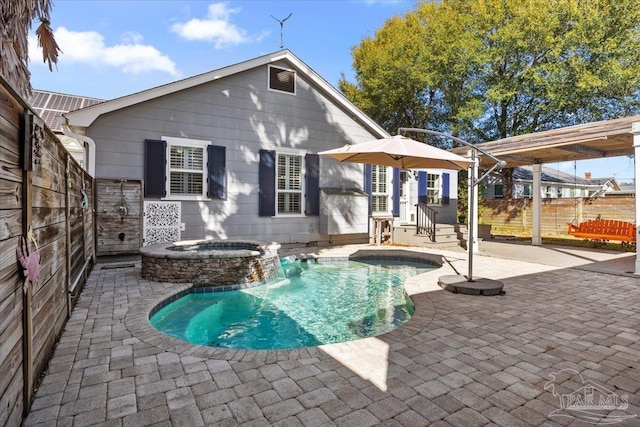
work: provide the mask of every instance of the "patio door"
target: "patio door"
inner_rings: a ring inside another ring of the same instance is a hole
[[[407,170],[401,170],[400,173],[400,213],[399,217],[400,223],[412,223],[412,214],[414,211],[414,206],[415,202],[412,202],[411,193],[411,181],[413,175],[411,171]]]

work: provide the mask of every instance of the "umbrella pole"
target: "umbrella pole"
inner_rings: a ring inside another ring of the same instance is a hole
[[[473,253],[475,238],[474,234],[475,204],[475,198],[476,184],[475,179],[477,167],[478,167],[476,159],[476,151],[472,149],[471,152],[471,159],[473,163],[471,165],[468,169],[468,210],[469,214],[468,223],[468,239],[467,243],[468,255],[468,267],[467,282],[473,282]]]
[[[449,138],[471,148],[471,153],[470,157],[472,162],[468,169],[468,194],[469,198],[468,239],[468,274],[465,281],[461,274],[443,276],[438,279],[438,283],[443,289],[458,293],[477,295],[498,295],[503,294],[503,283],[497,280],[482,278],[473,279],[473,255],[476,239],[476,227],[474,227],[477,207],[476,200],[477,185],[490,175],[491,172],[497,168],[501,168],[506,167],[506,163],[475,145],[456,137],[439,132],[425,129],[413,128],[402,128],[398,128],[398,133],[405,131],[420,132]],[[482,177],[477,178],[479,166],[476,151],[496,161],[496,164],[489,169]]]

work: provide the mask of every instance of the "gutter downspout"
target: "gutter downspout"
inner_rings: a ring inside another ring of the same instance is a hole
[[[95,176],[95,158],[96,146],[95,142],[89,137],[85,135],[74,132],[71,129],[71,127],[68,122],[68,118],[63,116],[64,117],[64,121],[61,125],[62,130],[64,135],[65,135],[83,142],[86,143],[85,154],[84,158],[86,167],[85,168],[89,175],[93,177]]]

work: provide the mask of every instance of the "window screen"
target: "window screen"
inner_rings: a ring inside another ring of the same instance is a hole
[[[295,93],[295,72],[275,67],[269,67],[269,88],[273,90],[283,91],[289,93]]]

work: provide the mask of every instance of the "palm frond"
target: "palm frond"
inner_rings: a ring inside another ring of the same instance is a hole
[[[55,39],[48,20],[44,18],[40,18],[41,22],[40,26],[36,29],[36,34],[38,38],[38,46],[42,47],[43,53],[43,62],[47,62],[51,72],[52,70],[52,62],[57,64],[59,53],[61,51]]]
[[[54,38],[49,22],[50,12],[53,4],[51,0],[0,0],[0,59],[0,73],[20,95],[26,98],[31,93],[30,74],[28,67],[29,56],[28,47],[28,33],[34,20],[38,19],[42,22],[36,31],[39,45],[43,48],[43,60],[49,63],[49,69],[52,70],[52,63],[57,63],[59,53],[61,52]]]

